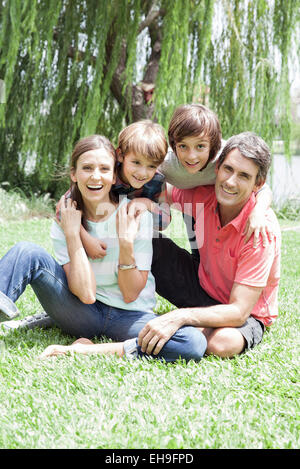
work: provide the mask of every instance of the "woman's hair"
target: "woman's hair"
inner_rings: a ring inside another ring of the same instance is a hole
[[[254,133],[247,131],[249,132],[244,132],[237,135],[233,136],[227,141],[217,162],[218,169],[224,161],[227,155],[234,149],[238,149],[241,155],[252,160],[258,166],[258,172],[256,178],[256,184],[258,185],[265,181],[271,164],[271,153],[269,147],[263,139]]]
[[[176,153],[176,144],[186,137],[202,135],[208,138],[210,145],[209,158],[207,163],[215,157],[221,147],[221,139],[222,137],[220,125],[217,115],[208,108],[201,104],[194,103],[190,104],[186,104],[178,107],[174,112],[169,125],[168,133],[169,143],[175,153]]]
[[[143,120],[132,123],[121,131],[118,138],[118,147],[124,157],[127,153],[132,152],[136,155],[140,155],[157,165],[162,164],[167,152],[168,146],[164,130],[162,126],[149,120]]]
[[[104,149],[113,157],[114,161],[114,172],[116,172],[116,164],[117,158],[115,149],[111,142],[105,137],[100,135],[90,135],[92,136],[85,137],[79,140],[76,144],[73,150],[70,160],[70,172],[76,170],[79,157],[86,152],[93,150]],[[74,202],[75,201],[77,205],[77,209],[82,211],[82,224],[86,230],[87,226],[86,220],[84,203],[79,189],[78,188],[77,183],[71,180],[70,192],[70,196]],[[117,195],[110,191],[109,195],[111,202],[117,202]]]

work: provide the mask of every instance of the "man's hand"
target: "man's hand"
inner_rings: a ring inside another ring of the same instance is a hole
[[[138,343],[141,347],[142,352],[144,353],[157,355],[163,347],[168,341],[176,332],[181,326],[180,322],[175,316],[175,312],[173,311],[153,319],[148,322],[140,332],[138,338]]]

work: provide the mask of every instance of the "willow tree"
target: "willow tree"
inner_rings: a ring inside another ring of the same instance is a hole
[[[5,86],[5,98],[0,106],[0,182],[6,181],[32,191],[47,191],[56,196],[61,190],[60,185],[52,176],[65,166],[72,146],[79,137],[97,132],[104,134],[116,142],[118,133],[127,123],[144,118],[157,119],[166,129],[171,114],[176,106],[184,102],[203,101],[218,113],[225,138],[241,130],[254,130],[271,142],[276,133],[286,140],[288,152],[289,130],[289,98],[288,59],[294,31],[299,18],[299,0],[81,0],[1,0],[0,5],[0,80]]]

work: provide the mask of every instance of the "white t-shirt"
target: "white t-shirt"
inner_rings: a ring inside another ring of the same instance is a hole
[[[135,311],[152,312],[156,304],[155,291],[155,281],[151,272],[152,256],[152,242],[153,222],[151,213],[147,211],[143,213],[141,217],[139,230],[134,242],[134,254],[137,267],[140,270],[149,271],[146,285],[135,301],[129,303],[125,303],[121,292],[118,283],[119,240],[116,227],[116,215],[119,208],[122,204],[130,202],[125,196],[119,206],[111,216],[105,221],[96,223],[88,221],[89,233],[107,244],[106,256],[102,259],[98,259],[94,260],[89,258],[96,280],[96,299],[107,305],[127,310]],[[58,224],[54,221],[51,228],[51,235],[56,259],[61,266],[70,262],[64,233]]]

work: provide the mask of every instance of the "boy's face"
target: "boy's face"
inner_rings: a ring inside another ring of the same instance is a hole
[[[189,136],[185,137],[180,141],[176,142],[176,153],[178,158],[180,162],[184,167],[189,174],[195,174],[203,168],[207,162],[209,157],[210,147],[210,142],[208,137],[201,134],[198,136]]]
[[[121,155],[118,156],[118,159],[122,164],[120,177],[121,176],[122,181],[128,184],[132,187],[138,189],[143,186],[153,178],[157,169],[158,165],[157,163],[153,163],[143,156],[134,154],[133,152],[128,152],[125,156]]]

